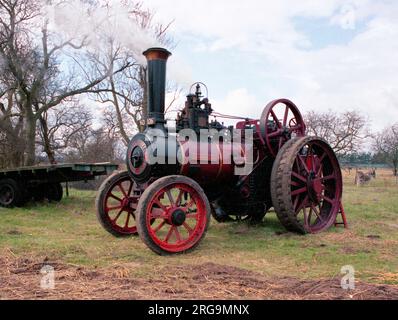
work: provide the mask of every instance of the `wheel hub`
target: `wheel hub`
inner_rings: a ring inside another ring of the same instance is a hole
[[[121,205],[123,208],[123,209],[127,211],[131,211],[133,209],[132,205],[134,204],[134,198],[128,197],[126,197],[122,199]]]
[[[1,197],[0,198],[1,203],[4,205],[8,205],[12,202],[13,198],[13,191],[8,187],[4,187],[0,192]]]
[[[312,171],[309,176],[308,183],[309,196],[313,203],[318,203],[321,201],[322,197],[322,193],[324,189],[324,187],[320,179],[316,176],[315,172]]]
[[[171,221],[172,225],[177,226],[181,226],[185,223],[186,219],[186,213],[181,209],[176,209],[175,211],[171,213]]]
[[[132,157],[132,163],[134,168],[137,169],[141,167],[144,162],[144,153],[141,147],[137,147],[133,150]]]

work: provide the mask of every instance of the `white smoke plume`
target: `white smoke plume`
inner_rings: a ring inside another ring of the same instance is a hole
[[[61,41],[64,39],[76,39],[76,41],[85,39],[91,49],[99,51],[107,39],[113,39],[116,45],[117,43],[126,50],[140,63],[145,63],[141,53],[150,47],[161,45],[156,38],[150,31],[144,29],[132,18],[131,14],[120,1],[114,1],[109,5],[105,5],[103,1],[98,2],[99,6],[93,7],[92,2],[80,0],[69,0],[71,1],[48,2],[43,8],[46,18],[48,19],[49,29],[59,35]]]

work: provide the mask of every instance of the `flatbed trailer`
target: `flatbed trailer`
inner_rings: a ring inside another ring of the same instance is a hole
[[[58,202],[62,200],[63,196],[63,190],[62,183],[94,180],[98,176],[108,175],[118,169],[118,165],[107,163],[98,163],[94,164],[80,163],[75,164],[62,164],[42,166],[26,167],[4,170],[0,170],[0,207],[9,207],[22,206],[31,200],[40,201],[46,199],[53,202]]]

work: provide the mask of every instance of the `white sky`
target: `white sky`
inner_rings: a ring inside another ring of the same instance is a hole
[[[145,5],[157,11],[156,19],[166,23],[175,19],[171,31],[178,44],[169,67],[169,77],[186,84],[196,81],[203,81],[208,85],[213,106],[218,112],[256,117],[260,116],[263,108],[270,100],[283,97],[292,99],[303,112],[313,109],[338,111],[358,109],[370,118],[374,130],[378,130],[387,125],[398,122],[398,1],[366,0],[283,0],[273,1],[251,0],[240,1],[234,0],[172,0],[143,0]]]

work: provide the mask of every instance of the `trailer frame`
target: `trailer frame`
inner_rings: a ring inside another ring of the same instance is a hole
[[[76,163],[72,164],[61,164],[37,166],[0,170],[0,207],[9,207],[22,206],[29,201],[33,199],[37,201],[46,199],[57,202],[61,201],[63,197],[63,190],[62,183],[66,183],[68,192],[68,183],[83,181],[88,182],[96,179],[96,177],[108,175],[117,170],[119,166],[111,163]]]

